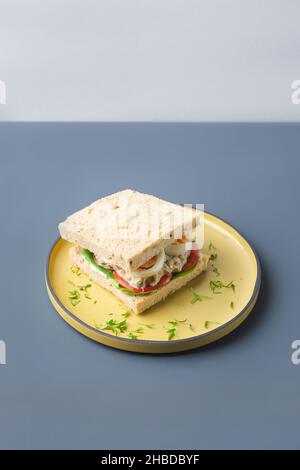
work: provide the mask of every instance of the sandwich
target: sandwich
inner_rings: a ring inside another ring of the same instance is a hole
[[[69,254],[73,263],[92,280],[115,295],[128,309],[135,313],[140,313],[162,301],[170,294],[181,288],[207,268],[209,256],[202,253],[199,246],[195,241],[195,235],[200,224],[202,212],[196,209],[171,203],[152,196],[128,189],[97,200],[87,207],[71,215],[63,222],[59,224],[59,231],[62,238],[72,243]]]

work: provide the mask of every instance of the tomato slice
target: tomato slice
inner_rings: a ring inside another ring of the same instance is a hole
[[[184,272],[189,270],[193,268],[197,263],[200,257],[200,250],[192,250],[186,264],[183,267],[181,273],[182,271]]]
[[[169,283],[171,279],[172,276],[168,274],[164,275],[160,280],[155,286],[148,286],[142,289],[140,289],[130,285],[128,282],[115,272],[114,273],[114,278],[121,286],[126,288],[134,292],[140,292],[138,293],[149,292],[155,290]]]

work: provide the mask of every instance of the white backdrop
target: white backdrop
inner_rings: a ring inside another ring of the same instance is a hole
[[[0,94],[6,86],[6,104],[0,104],[0,120],[27,121],[240,121],[300,121],[300,105],[293,104],[291,98],[291,83],[300,78],[300,0],[52,0],[0,0]]]

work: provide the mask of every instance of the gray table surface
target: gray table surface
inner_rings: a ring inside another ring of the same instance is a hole
[[[299,448],[300,398],[300,367],[291,363],[291,342],[300,337],[299,282],[299,202],[300,190],[299,125],[205,125],[15,124],[0,124],[0,154],[1,272],[0,293],[1,297],[0,338],[7,344],[7,365],[0,365],[0,448],[134,449],[139,448],[201,449],[230,448]],[[57,314],[51,305],[45,290],[43,272],[48,251],[57,234],[57,224],[69,214],[99,197],[128,187],[151,193],[176,202],[201,202],[210,211],[230,222],[246,235],[258,251],[263,267],[262,291],[255,311],[239,329],[224,339],[207,348],[187,353],[165,356],[148,356],[114,350],[93,342],[69,327]]]

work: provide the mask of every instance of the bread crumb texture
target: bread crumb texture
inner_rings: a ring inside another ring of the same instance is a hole
[[[162,200],[154,196],[128,189],[100,199],[94,202],[89,206],[75,213],[58,225],[61,237],[83,248],[87,248],[102,259],[127,271],[133,271],[166,246],[172,243],[173,239],[181,238],[182,234],[190,232],[200,218],[200,212],[190,207],[182,206]]]

